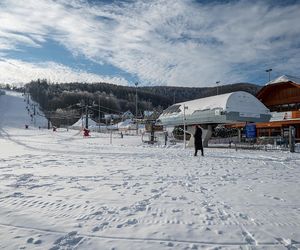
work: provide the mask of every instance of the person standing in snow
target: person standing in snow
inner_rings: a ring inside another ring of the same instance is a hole
[[[197,155],[198,150],[201,150],[201,155],[204,156],[202,140],[202,130],[200,126],[198,125],[196,125],[196,128],[194,136],[194,140],[195,152],[194,156],[198,156]]]

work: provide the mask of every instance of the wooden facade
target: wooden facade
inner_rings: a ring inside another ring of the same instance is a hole
[[[300,85],[296,83],[289,81],[290,82],[285,82],[270,84],[265,86],[257,93],[256,97],[267,107],[272,111],[280,112],[289,111],[296,111],[300,109]]]
[[[291,126],[295,127],[296,136],[296,140],[300,143],[300,84],[292,81],[287,81],[285,82],[281,82],[270,84],[265,86],[258,92],[256,96],[265,106],[269,108],[271,112],[289,112],[290,116],[277,121],[272,121],[265,123],[256,123],[258,137],[265,136],[271,137],[276,136],[286,136],[286,130]]]

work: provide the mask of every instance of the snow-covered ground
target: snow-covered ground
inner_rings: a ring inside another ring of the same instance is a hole
[[[122,139],[115,134],[110,145],[109,134],[92,133],[91,138],[85,138],[76,130],[59,130],[55,132],[44,129],[23,129],[22,104],[14,105],[12,101],[9,107],[4,108],[0,97],[0,150],[0,249],[180,249],[297,249],[300,245],[300,155],[287,152],[239,151],[224,149],[205,149],[205,157],[194,157],[191,149],[182,150],[182,145],[164,147],[143,144],[139,136],[126,136]],[[13,113],[18,111],[19,117],[13,119],[13,126],[9,125],[8,111]]]

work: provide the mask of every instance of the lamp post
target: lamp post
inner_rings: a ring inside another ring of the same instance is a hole
[[[98,102],[99,107],[98,114],[99,118],[98,122],[99,122],[98,126],[99,130],[98,132],[100,132],[101,117],[101,107],[100,100],[101,102],[100,98],[100,94],[99,96],[98,99],[99,97]]]
[[[85,128],[88,129],[88,105],[86,105],[85,108],[85,125],[86,123]]]
[[[184,136],[184,150],[186,147],[186,132],[185,134],[186,128],[186,121],[185,110],[189,109],[188,108],[187,105],[186,107],[184,103],[183,117],[184,131],[183,130]]]
[[[111,119],[110,124],[111,127],[110,132],[110,144],[112,144],[112,131],[113,123],[113,119]]]
[[[136,92],[136,113],[135,111],[136,115],[136,134],[138,134],[138,121],[137,123],[138,110],[137,101],[138,103],[137,90],[138,82],[135,82]]]
[[[269,83],[270,81],[270,76],[272,69],[271,68],[266,70],[264,70],[268,73],[269,77]]]
[[[220,81],[218,81],[216,82],[217,88],[217,96],[218,94],[218,86],[220,83]]]

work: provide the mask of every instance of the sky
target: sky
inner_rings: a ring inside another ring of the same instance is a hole
[[[206,87],[215,86],[217,81],[222,85],[240,82],[248,82],[263,85],[268,81],[268,73],[264,70],[272,68],[271,79],[286,74],[300,77],[300,1],[292,0],[282,1],[210,0],[139,0],[135,1],[81,0],[0,0],[0,83],[9,83],[15,85],[20,85],[39,78],[54,82],[106,82],[120,85],[133,86],[137,82],[142,86],[158,86]]]

